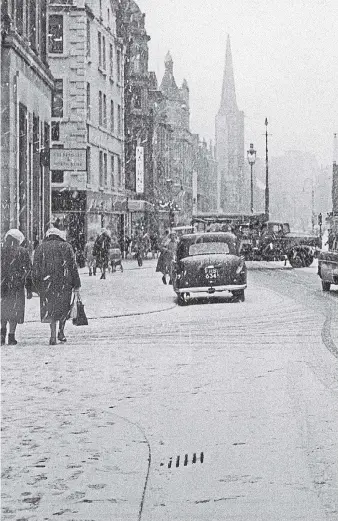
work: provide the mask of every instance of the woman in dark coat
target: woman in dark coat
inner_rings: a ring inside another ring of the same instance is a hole
[[[5,236],[4,246],[1,249],[1,345],[5,345],[7,330],[7,323],[9,323],[8,345],[16,345],[15,333],[17,324],[24,322],[25,302],[25,286],[27,293],[27,299],[32,298],[32,294],[31,263],[28,251],[20,245],[24,240],[23,234],[18,229],[10,229]]]
[[[63,239],[63,232],[56,228],[51,228],[46,232],[46,237],[40,246],[35,250],[33,265],[33,283],[40,297],[40,306],[41,322],[50,323],[51,336],[50,341],[50,345],[56,345],[57,341],[56,336],[56,330],[57,322],[59,322],[59,330],[57,338],[62,342],[67,342],[64,333],[65,324],[70,310],[72,297],[72,292],[78,292],[81,284],[73,250],[70,244]]]
[[[100,279],[106,279],[106,270],[108,269],[109,257],[109,253],[111,242],[111,238],[108,231],[106,229],[102,229],[101,233],[96,239],[94,245],[93,251],[93,255],[96,259],[96,265],[100,268],[102,273]]]

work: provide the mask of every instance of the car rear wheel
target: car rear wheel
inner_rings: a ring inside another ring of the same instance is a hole
[[[177,302],[179,306],[183,306],[187,304],[187,302],[186,295],[183,293],[177,293]]]
[[[244,288],[243,290],[239,290],[231,292],[233,293],[233,297],[237,300],[243,302],[245,301],[245,293]]]
[[[326,281],[323,281],[322,279],[322,290],[325,292],[331,291],[330,290],[331,283]]]

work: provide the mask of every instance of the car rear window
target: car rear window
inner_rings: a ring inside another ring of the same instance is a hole
[[[190,245],[189,250],[189,256],[207,254],[229,254],[229,245],[225,242],[200,242],[202,243],[197,243]]]

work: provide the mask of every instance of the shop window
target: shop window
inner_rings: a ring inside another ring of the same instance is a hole
[[[49,18],[48,41],[48,47],[49,53],[63,53],[63,15],[50,15]]]
[[[56,79],[53,93],[52,106],[52,117],[56,117],[61,118],[63,117],[63,79]]]
[[[52,183],[63,183],[64,181],[64,171],[58,170],[52,170],[51,173],[51,177]]]

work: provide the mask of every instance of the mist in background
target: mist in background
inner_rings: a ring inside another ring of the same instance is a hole
[[[138,5],[146,15],[146,29],[151,37],[149,67],[155,71],[159,82],[163,77],[165,53],[170,49],[174,62],[174,74],[179,85],[185,77],[189,84],[191,100],[191,130],[206,138],[214,140],[214,120],[220,101],[227,33],[230,35],[238,106],[245,114],[245,145],[248,149],[250,141],[254,143],[258,157],[264,158],[265,153],[264,122],[266,116],[269,122],[269,156],[279,156],[290,150],[297,150],[315,157],[319,165],[332,165],[332,151],[333,133],[338,131],[338,0],[211,0],[137,0]]]

